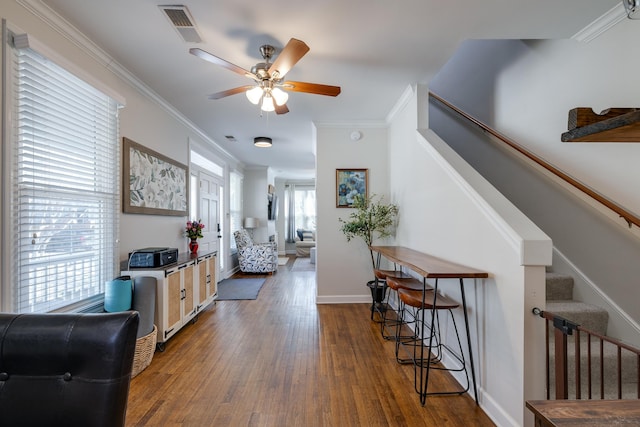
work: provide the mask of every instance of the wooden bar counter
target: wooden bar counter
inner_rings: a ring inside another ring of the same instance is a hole
[[[488,278],[488,273],[457,264],[408,248],[400,246],[371,246],[371,250],[396,263],[412,270],[426,278],[452,278],[456,279],[473,278]]]
[[[380,265],[380,258],[383,257],[416,273],[423,277],[423,294],[422,299],[424,304],[427,288],[426,279],[435,279],[432,305],[430,326],[435,324],[435,318],[436,296],[438,292],[438,279],[457,279],[459,283],[462,301],[462,309],[465,325],[466,338],[470,364],[475,402],[478,403],[477,389],[474,363],[464,285],[463,279],[483,279],[489,277],[489,273],[447,261],[425,253],[401,246],[370,246],[370,250],[377,253],[378,269]],[[428,352],[426,367],[422,363],[414,365],[414,369],[420,369],[420,385],[415,385],[419,390],[421,402],[424,406],[426,400],[431,360],[431,352]],[[432,348],[433,334],[430,334],[428,348]],[[426,380],[422,381],[422,369],[426,370]]]

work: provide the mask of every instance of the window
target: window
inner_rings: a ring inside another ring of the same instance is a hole
[[[234,231],[240,230],[242,226],[243,211],[242,210],[242,201],[243,193],[242,195],[243,177],[238,172],[232,171],[230,174],[230,246],[232,251],[236,251],[235,240],[233,236]]]
[[[294,200],[295,224],[297,228],[308,230],[316,230],[316,193],[315,188],[303,186],[295,186]]]
[[[118,270],[116,238],[118,230],[119,188],[119,165],[120,153],[118,135],[117,102],[53,63],[30,48],[13,48],[10,81],[13,94],[11,102],[13,121],[9,160],[11,199],[8,215],[10,219],[10,243],[8,247],[12,281],[12,312],[46,312],[63,309],[93,297],[97,300],[103,290],[105,281],[112,279]]]
[[[297,229],[316,230],[316,194],[315,187],[309,185],[289,184],[285,186],[285,238],[289,242],[294,242]]]

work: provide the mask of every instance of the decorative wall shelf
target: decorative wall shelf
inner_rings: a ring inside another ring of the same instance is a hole
[[[568,124],[568,131],[562,134],[561,139],[564,142],[640,142],[640,109],[636,108],[614,108],[608,109],[599,114],[594,112],[591,108],[578,107],[569,111]]]

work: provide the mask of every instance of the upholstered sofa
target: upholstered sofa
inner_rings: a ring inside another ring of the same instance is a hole
[[[247,230],[241,229],[234,232],[234,236],[238,253],[239,268],[242,272],[259,273],[271,273],[277,270],[278,263],[277,246],[277,242],[259,243],[254,243]]]
[[[297,230],[295,238],[294,238],[296,250],[296,257],[310,257],[310,249],[316,247],[316,240],[314,231],[304,230]]]
[[[0,426],[64,426],[117,427],[125,425],[126,411],[139,319],[138,313],[133,311],[93,314],[18,314],[0,313],[0,400]]]

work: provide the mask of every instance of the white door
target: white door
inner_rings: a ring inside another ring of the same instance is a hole
[[[205,225],[203,232],[203,238],[198,241],[201,252],[219,251],[219,228],[220,224],[219,215],[219,194],[220,178],[201,172],[199,174],[199,201],[200,213],[199,217]]]

